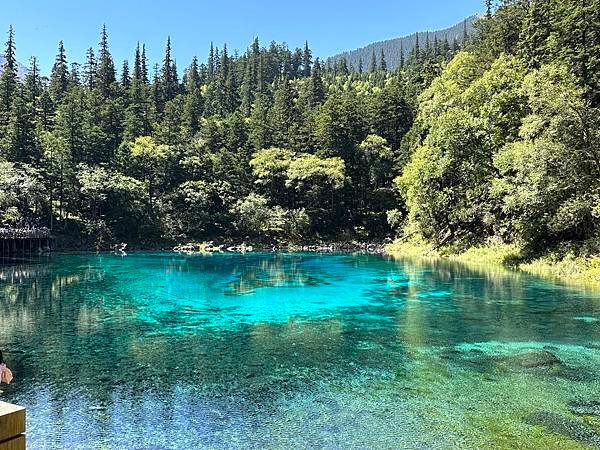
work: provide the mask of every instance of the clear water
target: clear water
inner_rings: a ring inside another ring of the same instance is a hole
[[[9,386],[2,385],[0,399],[27,406],[29,448],[108,449],[276,448],[561,448],[600,448],[600,402],[600,371],[600,294],[510,272],[470,268],[449,262],[400,261],[361,255],[266,254],[186,256],[163,253],[139,253],[124,257],[113,255],[58,255],[36,264],[0,266],[0,345],[17,379]],[[528,361],[543,351],[550,352],[561,361]]]

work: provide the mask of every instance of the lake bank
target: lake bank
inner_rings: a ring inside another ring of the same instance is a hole
[[[513,244],[492,244],[472,247],[465,251],[459,252],[453,252],[435,247],[425,243],[405,242],[397,240],[393,243],[385,246],[385,253],[396,257],[400,256],[434,258],[440,258],[471,265],[493,265],[530,274],[562,281],[570,284],[585,285],[592,287],[600,287],[600,256],[583,257],[572,254],[560,255],[550,252],[545,255],[536,257],[525,257],[522,248]]]

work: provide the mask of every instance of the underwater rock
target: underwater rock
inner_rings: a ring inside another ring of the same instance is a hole
[[[589,402],[570,402],[569,405],[571,412],[576,415],[583,416],[593,416],[600,417],[600,401],[591,401]]]
[[[507,357],[506,361],[517,366],[527,369],[542,368],[547,368],[562,364],[561,360],[556,355],[549,351],[545,350],[532,350],[525,353],[513,356]]]
[[[597,447],[600,447],[600,435],[581,423],[551,412],[539,412],[530,415],[525,418],[525,422],[530,425],[537,426],[541,426],[545,428],[547,432],[562,435],[579,442]]]

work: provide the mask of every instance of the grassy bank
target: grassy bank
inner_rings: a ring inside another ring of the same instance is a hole
[[[427,243],[419,241],[396,241],[386,247],[386,253],[395,256],[424,257],[431,258],[443,258],[467,264],[484,265],[495,265],[540,276],[557,278],[567,282],[590,284],[600,286],[600,256],[593,256],[587,257],[577,256],[572,253],[562,254],[552,253],[539,257],[529,258],[525,256],[522,248],[517,245],[494,244],[472,247],[465,251],[454,251],[450,248],[437,249]]]

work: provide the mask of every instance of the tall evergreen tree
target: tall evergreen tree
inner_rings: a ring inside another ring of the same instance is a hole
[[[105,24],[102,29],[97,69],[96,80],[97,85],[100,92],[104,98],[110,97],[112,94],[112,89],[111,91],[112,84],[116,82],[116,73],[114,63],[109,49],[107,29]]]
[[[371,60],[369,68],[369,72],[371,73],[375,73],[377,70],[377,60],[375,52],[375,49],[372,50]]]
[[[81,84],[80,69],[80,64],[76,62],[72,62],[69,74],[69,87],[79,86]]]
[[[379,68],[382,72],[386,72],[387,70],[387,63],[386,61],[384,49],[382,47],[381,51]]]
[[[309,106],[313,107],[318,105],[324,101],[325,97],[325,89],[324,84],[322,78],[321,67],[320,63],[319,58],[317,58],[314,65],[311,76],[310,83]]]
[[[146,49],[145,44],[142,45],[141,62],[141,68],[142,80],[146,85],[149,84],[149,79],[148,64],[146,54]]]
[[[6,42],[4,56],[4,63],[2,69],[2,74],[0,77],[0,104],[2,115],[4,117],[0,117],[1,123],[6,124],[11,108],[12,102],[16,94],[18,78],[17,77],[17,69],[16,54],[14,36],[14,31],[12,25],[10,25],[8,33],[8,38]]]
[[[37,110],[43,89],[39,67],[37,58],[35,56],[30,59],[30,65],[25,80],[25,91],[26,93],[25,98],[29,103],[31,108],[32,114],[37,115]]]
[[[121,73],[121,78],[120,82],[122,87],[126,89],[128,89],[131,85],[131,81],[129,69],[129,64],[128,60],[124,60],[123,63]]]
[[[307,41],[306,40],[303,52],[303,60],[302,64],[303,68],[303,76],[306,77],[310,77],[312,68],[312,53],[310,49]]]
[[[399,69],[402,70],[404,69],[405,65],[405,59],[403,43],[401,40],[400,44],[400,48],[399,55],[400,53],[399,62]]]
[[[95,87],[96,83],[97,64],[93,48],[89,48],[86,53],[86,61],[84,65],[83,72],[83,81],[84,85],[91,89]]]
[[[55,102],[60,103],[65,95],[69,87],[69,73],[67,60],[63,41],[60,41],[58,52],[52,70],[50,81],[50,91]]]
[[[171,41],[169,36],[167,40],[161,73],[162,78],[161,80],[162,84],[163,96],[164,101],[170,101],[178,94],[178,83],[177,74],[174,61],[173,61],[171,53]]]

